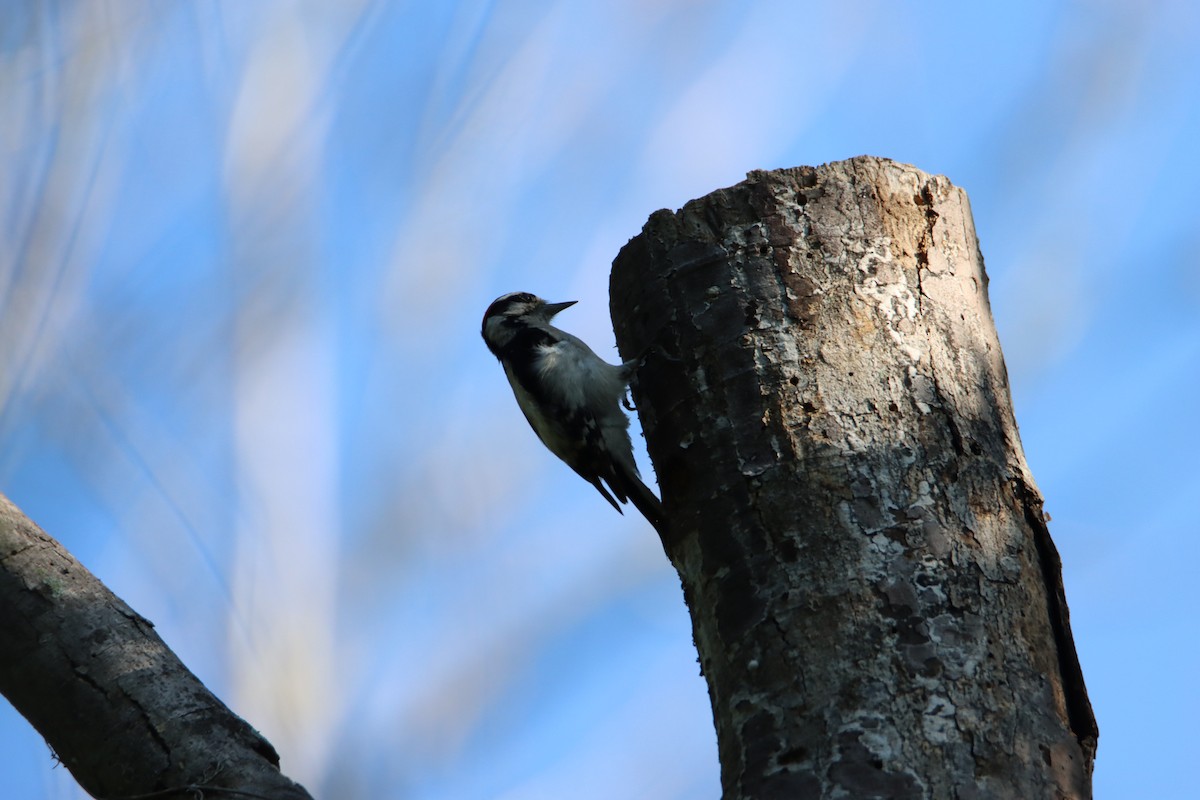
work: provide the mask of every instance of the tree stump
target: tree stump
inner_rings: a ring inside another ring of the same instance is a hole
[[[625,359],[652,348],[634,393],[672,527],[663,544],[679,572],[714,710],[725,798],[1089,798],[1097,731],[1072,639],[1057,553],[1046,528],[1039,491],[1025,462],[987,293],[987,280],[966,195],[947,180],[889,160],[863,157],[821,166],[751,173],[746,181],[669,211],[657,211],[613,262],[611,301],[617,339]]]

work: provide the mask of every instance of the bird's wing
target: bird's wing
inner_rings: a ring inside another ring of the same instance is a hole
[[[599,421],[582,400],[565,394],[578,389],[567,383],[557,383],[552,380],[555,369],[553,359],[548,369],[545,356],[566,343],[549,331],[537,328],[527,328],[519,333],[509,344],[504,363],[517,400],[530,425],[546,447],[597,489],[614,508],[621,511],[619,504],[600,481],[606,480],[623,503],[627,500],[621,480],[614,487],[612,477],[616,460],[610,452]],[[559,409],[562,416],[543,413],[541,409]]]

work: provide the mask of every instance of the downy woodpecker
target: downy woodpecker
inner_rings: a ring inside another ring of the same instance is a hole
[[[634,458],[628,428],[630,422],[619,406],[641,358],[614,365],[605,362],[580,339],[551,325],[550,319],[577,301],[550,303],[525,291],[502,295],[489,306],[482,320],[482,338],[502,365],[522,412],[545,446],[593,486],[622,514],[620,503],[631,501],[661,534],[665,529],[665,514],[660,500],[642,483]]]

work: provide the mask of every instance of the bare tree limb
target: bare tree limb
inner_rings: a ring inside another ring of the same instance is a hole
[[[191,674],[156,634],[151,623],[127,606],[6,498],[0,496],[0,692],[29,720],[84,789],[101,800],[148,798],[195,797],[199,789],[206,797],[256,797],[274,800],[311,800],[309,793],[279,772],[279,758],[270,743],[226,707]]]

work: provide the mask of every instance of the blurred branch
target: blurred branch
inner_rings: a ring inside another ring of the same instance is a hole
[[[279,772],[279,758],[271,744],[217,699],[175,656],[153,629],[153,625],[119,599],[6,498],[0,495],[0,690],[36,729],[84,789],[97,798],[181,797],[203,785],[206,792],[289,800],[311,800],[309,793]]]

